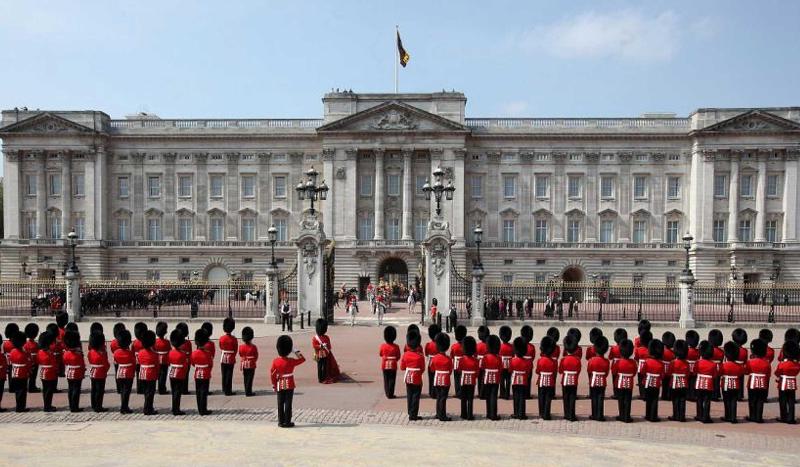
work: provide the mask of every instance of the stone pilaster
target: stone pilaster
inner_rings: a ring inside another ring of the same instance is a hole
[[[331,148],[325,148],[322,153],[323,167],[323,179],[330,189],[327,193],[327,200],[321,201],[323,217],[323,228],[327,237],[333,238],[334,234],[334,211],[335,199],[338,189],[334,175],[334,163],[336,150]]]
[[[97,236],[95,220],[96,219],[95,210],[96,199],[98,198],[96,190],[96,172],[95,167],[96,153],[90,152],[85,155],[84,166],[84,190],[85,194],[83,202],[84,212],[84,223],[85,231],[84,238],[88,240],[95,240]]]
[[[130,156],[134,162],[132,191],[133,201],[133,211],[135,214],[132,219],[133,227],[133,240],[142,240],[145,238],[144,233],[144,217],[142,214],[144,211],[144,203],[146,192],[144,169],[144,165],[145,153],[134,153]]]
[[[414,181],[413,183],[412,163],[413,151],[410,149],[405,149],[402,151],[403,163],[403,194],[402,227],[402,240],[413,240],[413,224],[412,226],[414,196],[413,189]]]
[[[357,148],[349,148],[345,150],[346,155],[345,170],[344,176],[346,177],[344,181],[345,190],[341,198],[342,202],[341,207],[338,211],[343,216],[342,223],[343,227],[342,231],[344,240],[356,240],[357,222],[357,214],[356,209],[352,209],[346,204],[349,199],[355,202],[358,198],[358,167],[357,160],[358,152]]]
[[[783,188],[782,209],[784,214],[782,230],[782,242],[797,241],[797,204],[796,204],[798,192],[797,188],[798,178],[798,158],[800,155],[800,150],[793,149],[787,151],[785,165]]]
[[[765,231],[765,226],[767,213],[766,206],[766,189],[767,163],[768,151],[759,151],[758,158],[758,180],[756,186],[756,206],[757,214],[755,222],[755,236],[754,241],[758,242],[762,242],[766,240]]]
[[[267,266],[266,273],[266,279],[265,290],[266,296],[265,303],[266,303],[264,319],[264,324],[280,324],[279,307],[279,302],[280,300],[278,288],[278,275],[279,271],[277,267],[273,267],[271,264]]]
[[[599,152],[586,153],[586,160],[588,167],[583,194],[587,206],[586,211],[584,230],[585,241],[590,243],[598,241],[598,233],[597,229],[598,223],[598,199],[600,195],[598,185],[598,166],[601,155]]]
[[[239,171],[239,158],[240,154],[237,152],[224,154],[227,160],[226,187],[226,194],[225,199],[226,205],[225,240],[234,241],[239,238],[238,223],[238,212],[240,204]]]
[[[110,195],[109,197],[107,167],[108,163],[106,149],[103,145],[97,146],[95,162],[95,193],[99,194],[94,201],[95,215],[95,239],[101,240],[111,236],[107,233],[110,231],[108,220]]]
[[[209,184],[207,158],[208,160],[208,153],[195,153],[193,156],[196,167],[196,179],[195,183],[196,187],[195,191],[197,211],[195,215],[194,236],[195,240],[205,240],[207,233],[207,215],[209,199]]]
[[[20,238],[21,224],[20,210],[22,206],[20,192],[20,151],[6,149],[4,152],[3,209],[4,237],[8,239],[16,239]]]
[[[472,268],[472,292],[471,296],[472,304],[472,315],[470,325],[473,326],[481,326],[486,324],[486,320],[484,314],[484,294],[483,281],[485,273],[482,267],[477,265]]]
[[[66,152],[62,154],[61,160],[62,166],[62,213],[61,238],[66,239],[68,234],[71,230],[72,226],[72,199],[73,195],[72,191],[72,174],[71,167],[72,153]]]
[[[385,176],[384,171],[384,150],[380,148],[373,150],[375,161],[375,175],[374,204],[375,208],[374,223],[374,240],[380,240],[384,239],[384,205],[385,197],[384,180]]]
[[[694,328],[696,324],[693,314],[694,307],[693,286],[695,282],[695,279],[691,271],[685,271],[681,275],[679,279],[680,305],[679,327],[684,328]]]
[[[733,151],[730,155],[730,167],[728,195],[728,209],[729,213],[727,229],[727,238],[728,242],[738,242],[738,229],[737,229],[739,189],[739,163],[740,155],[738,151]]]
[[[47,199],[46,176],[47,178],[46,165],[46,154],[41,151],[35,151],[36,161],[36,179],[37,185],[36,190],[36,199],[37,211],[36,215],[37,221],[37,226],[36,238],[46,238],[46,219]]]
[[[164,215],[162,229],[163,239],[168,241],[176,239],[175,230],[175,213],[177,206],[176,174],[175,165],[177,153],[163,153],[164,169],[164,176],[162,196],[164,200]]]
[[[566,212],[566,182],[565,168],[566,154],[562,153],[553,154],[554,168],[554,174],[549,187],[554,216],[550,219],[551,225],[552,242],[563,242],[565,238],[565,229],[563,213]],[[535,234],[531,238],[535,238]]]
[[[452,150],[454,162],[453,171],[453,183],[456,189],[453,195],[453,200],[451,208],[452,212],[452,230],[453,238],[458,244],[463,244],[465,240],[465,191],[467,188],[465,177],[465,166],[466,148],[457,148]]]

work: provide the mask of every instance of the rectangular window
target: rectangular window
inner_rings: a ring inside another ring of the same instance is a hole
[[[122,219],[117,219],[117,237],[119,241],[126,241],[130,240],[130,234],[129,236],[130,228],[130,223],[129,219],[125,218],[120,218]]]
[[[751,222],[749,219],[739,220],[739,241],[746,242],[752,241],[751,232]]]
[[[647,199],[647,176],[638,175],[634,177],[634,199]]]
[[[210,221],[210,241],[224,241],[224,226],[225,222],[224,218],[218,217],[213,217]]]
[[[507,285],[511,285],[513,282],[513,274],[503,274],[503,283]]]
[[[679,221],[667,221],[666,226],[666,232],[665,239],[666,243],[670,244],[674,244],[678,243]]]
[[[61,237],[61,217],[57,215],[51,215],[49,225],[49,238],[54,238],[56,239]]]
[[[27,196],[35,196],[37,192],[37,176],[32,174],[25,174],[25,192]]]
[[[156,281],[160,280],[160,271],[156,270],[148,270],[146,273],[147,280],[152,281]]]
[[[84,184],[85,179],[84,174],[78,173],[79,174],[74,174],[73,179],[73,196],[85,196],[85,182]]]
[[[580,242],[580,221],[576,220],[568,220],[567,238],[567,242],[573,243]]]
[[[633,243],[644,243],[646,240],[646,221],[638,220],[633,222],[633,232],[632,239]]]
[[[116,274],[117,278],[117,280],[124,281],[130,280],[129,279],[129,273],[126,271],[122,272],[119,272]]]
[[[148,176],[148,196],[151,198],[156,198],[160,197],[161,193],[161,189],[160,178],[159,176]]]
[[[178,178],[178,197],[185,198],[190,198],[192,195],[192,175],[180,175]]]
[[[255,198],[255,175],[242,175],[241,178],[241,182],[242,198],[251,199]]]
[[[193,240],[193,220],[190,218],[180,218],[178,222],[179,232],[179,240],[184,241],[189,241]]]
[[[515,220],[503,220],[503,242],[515,242]]]
[[[534,278],[535,282],[545,282],[546,280],[546,273],[535,273],[535,274]]]
[[[540,219],[535,221],[535,242],[540,243],[544,243],[548,241],[548,224],[546,219]]]
[[[771,197],[775,197],[779,196],[779,175],[767,175],[767,181],[766,179],[767,185],[766,194]]]
[[[425,194],[424,193],[422,189],[427,180],[426,176],[422,175],[417,175],[415,178],[415,182],[416,192],[419,195]]]
[[[117,178],[117,189],[118,197],[122,199],[129,197],[129,176],[122,176]]]
[[[713,237],[713,241],[717,243],[723,243],[727,242],[727,236],[726,221],[721,219],[717,219],[713,221],[713,228],[712,233]]]
[[[224,189],[224,175],[215,174],[209,176],[209,183],[210,187],[209,194],[210,198],[214,199],[218,199],[223,197]]]
[[[387,192],[388,196],[400,196],[401,186],[401,176],[397,174],[389,174],[387,178]]]
[[[549,176],[545,175],[536,175],[535,180],[535,196],[538,198],[547,198],[549,195]]]
[[[610,243],[614,241],[614,224],[613,220],[602,220],[600,227],[600,243]]]
[[[49,196],[57,196],[61,195],[62,188],[61,179],[61,174],[49,174]]]
[[[273,180],[274,188],[273,193],[275,198],[286,198],[286,176],[275,176]]]
[[[374,219],[372,213],[359,217],[358,234],[358,240],[372,240],[374,236]]]
[[[386,236],[387,240],[400,240],[400,228],[401,222],[399,218],[389,218],[386,222]]]
[[[155,241],[161,240],[161,218],[151,218],[147,220],[148,232],[148,240]]]
[[[76,217],[73,222],[74,226],[74,230],[78,238],[81,239],[85,238],[85,217]]]
[[[773,243],[778,241],[778,234],[777,236],[778,229],[778,220],[767,220],[765,227],[766,241],[769,242],[773,242]]]
[[[581,177],[576,175],[570,175],[568,178],[568,198],[573,199],[577,199],[581,197]]]
[[[752,175],[742,175],[740,181],[740,195],[743,197],[753,197],[752,180]]]
[[[415,239],[419,241],[424,240],[427,234],[427,219],[415,219]]]
[[[726,197],[728,193],[728,189],[727,176],[725,175],[714,175],[714,196],[717,197],[722,198]]]
[[[274,224],[276,228],[277,232],[277,241],[282,242],[286,242],[288,237],[287,232],[287,223],[286,219],[274,219]]]
[[[241,220],[241,231],[242,229],[241,238],[242,241],[255,241],[256,237],[256,224],[255,219],[251,218],[246,218]]]
[[[471,198],[483,198],[483,176],[479,175],[473,175],[470,180],[471,192]]]
[[[28,215],[25,219],[24,230],[23,234],[25,238],[31,239],[36,238],[37,234],[37,226],[36,219],[35,215]]]
[[[516,176],[512,175],[503,175],[503,192],[504,198],[514,198],[515,196]]]
[[[359,186],[360,184],[359,190],[360,196],[365,197],[371,197],[373,192],[373,175],[363,174],[359,178]]]
[[[668,190],[667,195],[668,199],[678,199],[680,196],[680,177],[674,176],[670,176],[668,179]]]
[[[610,199],[614,197],[614,176],[601,176],[601,199]]]

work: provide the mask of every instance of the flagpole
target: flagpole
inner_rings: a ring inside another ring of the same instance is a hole
[[[398,92],[398,86],[399,76],[398,63],[400,59],[398,46],[395,43],[395,53],[396,57],[394,61],[395,83],[395,89],[394,91],[396,95]],[[399,27],[400,26],[396,25],[396,38],[399,34]]]

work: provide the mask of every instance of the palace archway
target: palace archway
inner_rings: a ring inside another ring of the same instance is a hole
[[[388,257],[379,264],[378,271],[378,280],[392,285],[392,294],[394,299],[404,299],[407,297],[408,285],[408,268],[407,264],[403,259],[396,257]]]

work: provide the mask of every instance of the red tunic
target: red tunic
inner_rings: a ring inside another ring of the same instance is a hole
[[[500,357],[494,354],[487,353],[480,362],[480,368],[484,370],[483,377],[483,384],[499,384],[500,380],[500,372],[502,369],[502,361]]]
[[[633,344],[634,346],[634,351],[639,348],[641,347],[641,343],[639,335],[634,338]]]
[[[793,360],[785,360],[779,363],[775,371],[775,374],[778,390],[783,391],[796,391],[797,387],[797,376],[800,371],[800,363]]]
[[[646,388],[660,388],[662,380],[664,376],[664,367],[662,361],[652,358],[648,358],[644,364],[642,377],[643,381],[643,386]]]
[[[514,355],[514,350],[512,345],[508,343],[501,343],[499,355],[501,359],[502,363],[503,369],[507,371],[509,370],[511,361]]]
[[[381,370],[397,370],[398,366],[398,362],[401,356],[399,346],[393,343],[382,343],[379,350],[379,355],[381,358]]]
[[[571,355],[575,356],[580,359],[581,358],[583,357],[583,348],[579,346],[574,350],[576,351],[569,355]],[[565,350],[565,355],[567,355],[566,351]]]
[[[705,359],[700,359],[697,363],[695,368],[697,373],[697,377],[695,383],[695,390],[701,390],[712,391],[714,387],[713,381],[717,376],[717,365],[714,361]]]
[[[139,339],[135,339],[132,344],[132,349],[136,357],[136,363],[138,366],[139,362],[139,352],[143,347],[142,343]]]
[[[314,350],[315,355],[318,360],[320,359],[327,358],[331,352],[332,348],[330,337],[326,335],[318,336],[320,335],[314,335],[312,338],[312,346]]]
[[[430,362],[432,357],[438,353],[435,341],[431,341],[425,344],[424,354],[426,358],[427,365],[426,366],[429,372],[430,370]]]
[[[585,355],[585,359],[588,361],[595,356],[596,356],[596,352],[594,346],[588,346],[586,350]]]
[[[89,367],[89,377],[92,379],[100,379],[105,380],[110,366],[106,352],[102,352],[92,349],[90,349],[87,356]]]
[[[434,374],[433,386],[438,387],[450,387],[450,379],[453,368],[452,360],[444,353],[438,353],[431,358],[430,369]]]
[[[745,363],[745,372],[749,375],[748,386],[749,389],[768,389],[768,381],[771,375],[771,363],[765,358],[753,357]]]
[[[210,380],[212,371],[213,356],[207,351],[205,346],[202,348],[195,349],[191,354],[190,361],[195,368],[194,379]]]
[[[111,340],[110,345],[110,350],[112,354],[112,355],[120,348],[118,342],[116,338],[115,338]]]
[[[536,368],[536,372],[538,376],[537,383],[538,387],[555,387],[555,374],[557,370],[557,366],[555,360],[548,355],[542,354],[537,361]]]
[[[407,351],[402,356],[400,362],[400,370],[405,371],[404,380],[407,385],[422,385],[422,374],[425,369],[425,359],[422,353],[414,351]]]
[[[684,389],[688,388],[689,366],[688,362],[686,360],[677,358],[672,360],[669,364],[668,374],[671,375],[670,387],[673,389]]]
[[[232,365],[236,363],[236,355],[238,347],[238,342],[237,338],[228,333],[221,335],[219,342],[219,347],[222,354],[220,362],[222,364],[228,364]]]
[[[278,391],[295,389],[294,368],[306,361],[302,356],[298,358],[278,357],[273,360],[270,373],[272,385],[274,390]]]
[[[666,377],[669,373],[670,363],[675,359],[675,355],[673,351],[665,346],[663,353],[662,359],[662,363],[664,368],[664,376]]]
[[[82,380],[85,376],[85,363],[82,351],[78,349],[66,349],[63,356],[65,368],[66,378],[69,380]]]
[[[621,357],[612,364],[611,371],[615,374],[614,379],[614,387],[617,389],[633,389],[633,381],[637,373],[638,364],[633,359]]]
[[[692,347],[687,348],[687,356],[686,360],[689,368],[689,375],[696,375],[696,366],[697,362],[700,358],[699,349]]]
[[[154,350],[158,356],[159,365],[168,365],[169,363],[168,355],[171,349],[171,345],[168,340],[161,338],[157,338],[153,347],[153,351]]]
[[[168,378],[181,380],[186,379],[188,361],[189,359],[182,350],[173,348],[169,351],[168,356],[169,367]]]
[[[649,353],[647,347],[640,347],[635,348],[634,355],[634,359],[636,360],[638,373],[642,375],[644,374],[644,366],[646,361],[649,357]]]
[[[524,357],[516,357],[516,356],[511,359],[509,370],[511,371],[511,385],[513,386],[518,385],[527,386],[529,382],[529,376],[532,370],[532,361]]]
[[[159,355],[153,350],[149,348],[143,348],[138,352],[140,368],[138,378],[145,381],[156,381],[158,378],[160,362],[159,361]]]
[[[5,356],[0,357],[0,381],[5,381],[7,377],[8,369],[8,363],[7,356],[3,355]]]
[[[561,349],[559,344],[556,344],[554,349],[550,356],[554,359],[557,360],[560,358],[561,353]]]
[[[612,362],[615,360],[622,358],[620,352],[619,345],[615,345],[610,348],[609,354],[609,358]]]
[[[471,386],[476,384],[479,367],[477,358],[473,356],[466,356],[466,355],[461,358],[460,368],[461,376],[460,382],[462,386]]]
[[[533,360],[535,360],[536,352],[535,346],[532,344],[528,343],[527,345],[525,357],[527,360],[531,361],[531,365],[533,366]]]
[[[419,354],[423,354],[423,347],[421,346],[416,347],[418,348],[412,349],[411,349],[407,344],[404,346],[403,353],[407,352],[412,351],[419,353]]]
[[[216,354],[216,347],[213,341],[209,340],[204,346],[204,349],[208,352],[211,357],[211,364],[213,367],[213,360]]]
[[[454,371],[460,371],[460,361],[463,356],[463,350],[461,342],[455,342],[450,349],[450,357],[453,361],[453,367]]]
[[[13,347],[9,354],[9,363],[11,367],[11,378],[24,379],[28,379],[31,366],[30,355],[23,350],[21,350]]]
[[[773,348],[769,346],[767,346],[767,350],[766,355],[767,360],[771,363],[774,361],[775,356],[775,352]]]
[[[724,352],[721,347],[715,346],[713,349],[713,355],[712,360],[717,363],[721,363],[724,359]]]
[[[256,369],[257,365],[258,355],[258,348],[254,344],[250,343],[243,342],[239,347],[240,365],[242,370],[249,369]]]
[[[594,356],[587,362],[587,374],[589,378],[590,387],[601,387],[605,388],[607,385],[607,379],[610,369],[610,363],[604,356]]]
[[[113,353],[114,362],[118,365],[116,376],[117,379],[133,379],[135,376],[135,369],[134,365],[136,360],[134,352],[132,350],[125,348],[120,348]]]
[[[32,365],[36,365],[36,359],[38,355],[39,348],[38,343],[32,340],[27,340],[23,346],[23,350],[28,353]]]
[[[722,391],[731,390],[739,390],[739,378],[744,374],[744,370],[741,364],[736,362],[726,361],[720,365],[720,374],[721,380],[720,387]]]
[[[58,380],[59,369],[57,360],[50,349],[40,349],[37,356],[37,360],[39,365],[40,380],[48,381]]]
[[[745,362],[748,358],[748,352],[746,348],[742,347],[739,348],[739,353],[737,361],[737,363],[744,365]]]
[[[187,340],[180,346],[179,350],[183,351],[187,358],[186,357],[185,369],[185,373],[186,377],[188,377],[190,365],[191,356],[192,352],[192,345],[191,341]]]
[[[562,386],[578,386],[579,373],[582,365],[581,362],[580,357],[575,354],[566,354],[560,361],[558,370],[562,377],[561,382]]]

